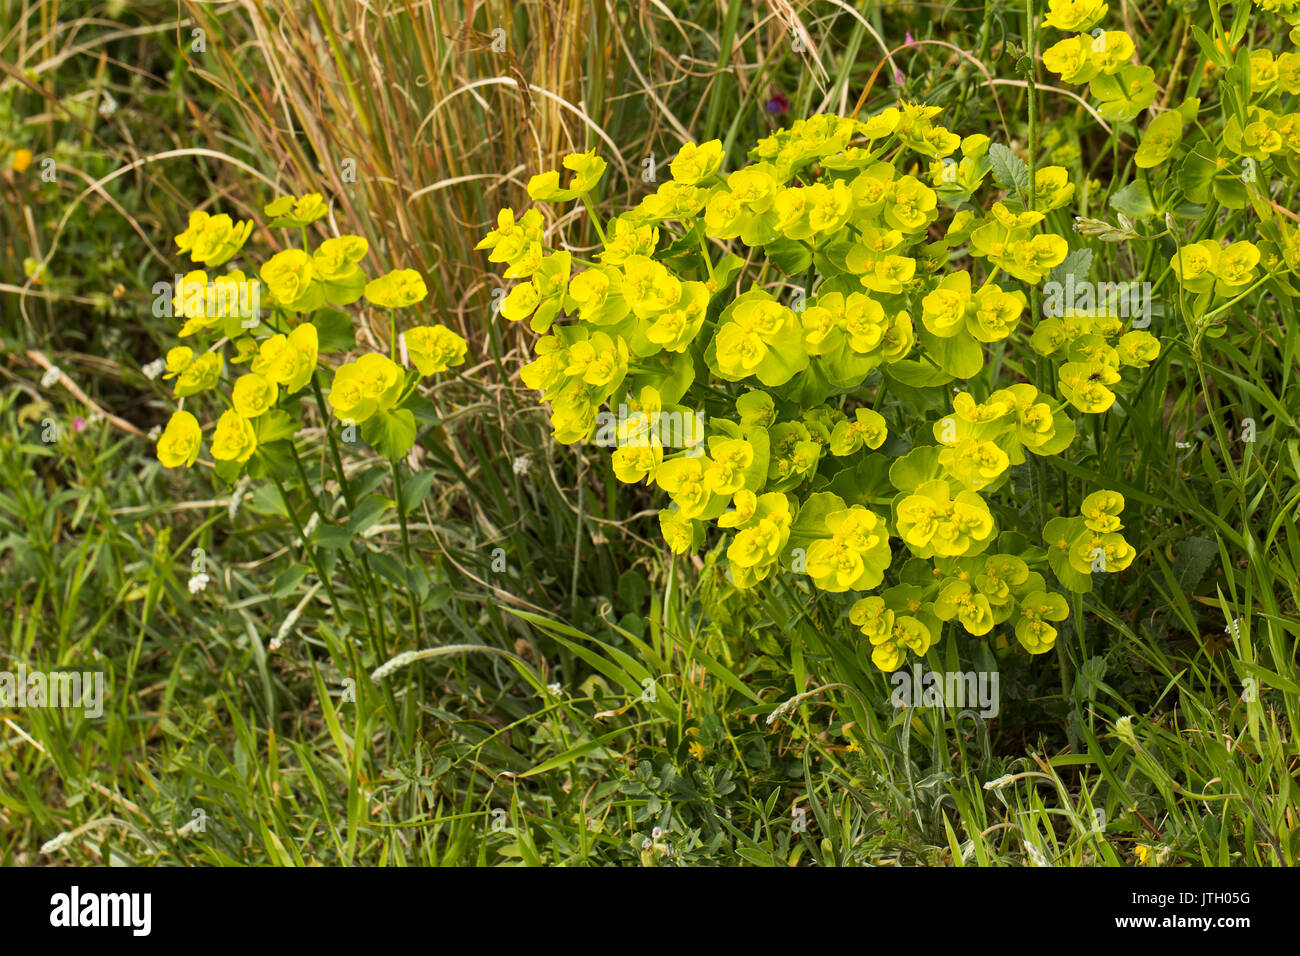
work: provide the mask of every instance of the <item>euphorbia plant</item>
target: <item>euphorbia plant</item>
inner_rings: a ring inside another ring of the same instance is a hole
[[[212,391],[225,405],[208,439],[216,475],[231,484],[246,474],[274,482],[323,583],[338,608],[329,576],[288,498],[284,483],[301,480],[317,514],[311,525],[332,523],[329,511],[311,487],[302,459],[314,452],[301,437],[304,396],[312,395],[327,438],[316,452],[335,473],[350,517],[358,514],[353,485],[345,472],[340,446],[361,439],[390,464],[395,492],[394,506],[401,524],[408,569],[411,562],[405,515],[414,502],[404,501],[400,462],[412,450],[419,421],[436,421],[435,409],[418,394],[421,379],[463,363],[468,346],[459,335],[440,325],[419,325],[398,332],[397,312],[417,306],[428,293],[423,279],[413,270],[396,270],[369,280],[362,266],[369,249],[365,239],[354,234],[328,238],[312,249],[308,228],[327,214],[322,196],[281,197],[264,207],[271,227],[296,231],[301,244],[275,253],[256,270],[260,280],[237,270],[212,277],[202,268],[181,276],[170,298],[171,313],[184,320],[178,335],[193,344],[173,347],[166,355],[167,376],[175,379],[175,394],[183,406]],[[254,224],[196,210],[175,242],[193,261],[211,269],[227,263],[242,251]],[[173,414],[157,443],[158,459],[166,467],[191,467],[200,457],[204,430],[196,413],[182,407]],[[356,348],[353,318],[344,310],[362,301],[387,313],[390,336],[389,353],[369,352],[332,370],[322,357]],[[361,576],[374,589],[368,556],[363,550]],[[412,627],[419,633],[417,599],[411,594]],[[379,634],[383,633],[382,608],[376,607]],[[371,520],[387,508],[366,508]],[[333,424],[325,420],[327,406],[338,418]]]
[[[671,177],[630,211],[597,226],[603,244],[590,261],[547,239],[542,212],[502,210],[497,227],[481,243],[518,283],[502,303],[502,314],[543,334],[522,380],[544,393],[558,441],[572,443],[596,438],[617,411],[613,472],[624,483],[646,482],[666,492],[670,502],[659,514],[663,536],[674,553],[694,552],[721,528],[730,578],[737,588],[751,588],[781,573],[806,574],[817,589],[858,598],[845,608],[875,666],[890,671],[929,649],[949,621],[974,636],[1005,624],[1030,654],[1050,650],[1068,606],[1058,588],[1087,592],[1094,574],[1120,571],[1135,555],[1118,531],[1122,497],[1105,490],[1086,498],[1081,516],[1058,516],[1039,529],[1025,527],[1008,482],[1013,466],[1066,452],[1076,437],[1077,412],[1100,415],[1113,403],[1123,367],[1148,362],[1160,346],[1153,337],[1121,338],[1124,323],[1106,308],[1063,311],[1072,335],[1045,334],[1059,374],[1018,382],[1009,359],[1030,340],[1026,292],[1067,260],[1067,240],[1044,229],[1045,213],[1069,203],[1073,190],[1061,167],[1040,168],[1034,180],[1015,153],[980,134],[962,138],[935,123],[940,108],[904,103],[866,119],[819,114],[757,142],[744,168],[724,173],[721,143],[686,144],[671,165]],[[591,153],[566,158],[574,179],[564,191],[555,172],[533,178],[529,195],[543,202],[583,199],[605,168]],[[703,412],[703,434],[680,428],[675,444],[650,425],[668,415],[695,422]],[[992,171],[1003,194],[975,202]]]

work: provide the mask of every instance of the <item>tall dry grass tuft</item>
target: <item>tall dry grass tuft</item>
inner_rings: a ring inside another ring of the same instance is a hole
[[[624,103],[609,93],[623,76],[612,7],[573,0],[466,5],[440,0],[390,4],[335,0],[286,5],[247,0],[218,6],[185,0],[186,12],[209,34],[206,52],[188,54],[190,67],[229,94],[250,141],[274,163],[286,192],[321,191],[334,201],[339,225],[365,234],[384,266],[416,268],[429,277],[433,305],[472,340],[483,341],[490,316],[491,287],[473,245],[501,206],[525,203],[528,176],[556,165],[566,152],[598,145],[626,190],[639,169],[635,159],[660,127],[646,111],[613,131],[609,121],[623,118]],[[383,342],[385,333],[377,324],[373,337]]]

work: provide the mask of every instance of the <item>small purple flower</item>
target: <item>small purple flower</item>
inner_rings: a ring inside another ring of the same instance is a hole
[[[767,112],[780,115],[786,113],[790,107],[790,103],[787,97],[779,91],[774,91],[770,99],[765,105]]]
[[[905,38],[904,45],[909,46],[914,45],[916,41],[915,40],[909,30],[908,32],[905,33]]]
[[[87,419],[83,417],[76,417],[73,421],[73,431],[79,433],[84,430],[87,424]]]

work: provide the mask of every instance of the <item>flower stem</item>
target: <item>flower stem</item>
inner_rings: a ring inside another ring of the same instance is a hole
[[[403,488],[400,469],[396,460],[390,460],[395,492],[395,498],[402,538],[404,562],[408,576],[412,567],[410,542],[407,524],[405,504],[403,498]],[[406,590],[410,607],[411,619],[417,646],[422,645],[422,625],[415,593],[408,577]]]

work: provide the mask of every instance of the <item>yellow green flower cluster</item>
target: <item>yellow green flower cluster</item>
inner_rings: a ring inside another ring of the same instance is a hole
[[[1086,593],[1092,589],[1092,574],[1119,572],[1128,567],[1137,554],[1121,533],[1123,525],[1119,517],[1126,505],[1123,496],[1118,491],[1104,490],[1089,494],[1081,503],[1079,515],[1072,517],[1057,517],[1048,521],[1043,531],[1048,563],[1059,581],[1073,592]]]
[[[616,479],[660,489],[669,501],[659,514],[661,532],[673,553],[690,554],[721,533],[730,581],[743,590],[784,572],[801,574],[829,594],[884,590],[853,605],[851,619],[869,640],[876,666],[896,669],[908,652],[924,654],[949,620],[978,635],[1005,621],[1028,634],[1020,643],[1038,653],[1047,640],[1026,622],[1059,619],[1046,580],[1015,555],[991,554],[998,527],[986,495],[1002,486],[1026,454],[1055,455],[1069,447],[1076,430],[1062,403],[1021,382],[977,400],[962,390],[948,416],[933,424],[936,443],[912,447],[894,437],[879,400],[882,385],[935,390],[982,371],[988,347],[1012,338],[1027,318],[1026,285],[1038,284],[1068,256],[1067,240],[1047,230],[1045,213],[1069,203],[1074,190],[1063,167],[1042,168],[1031,185],[1036,211],[1009,194],[983,208],[968,201],[993,172],[988,136],[960,137],[936,123],[942,108],[901,102],[866,119],[817,114],[758,141],[743,168],[727,171],[721,142],[686,143],[669,165],[671,176],[624,214],[593,224],[601,243],[587,260],[546,226],[551,213],[505,209],[478,246],[515,283],[501,303],[500,314],[541,334],[520,376],[548,402],[556,441],[611,444]],[[585,200],[606,169],[591,153],[566,157],[567,185],[558,171],[533,177],[528,194],[541,202]],[[944,270],[956,250],[972,256],[973,267]],[[764,268],[757,282],[744,266],[755,258]],[[908,551],[904,569],[890,569]]]
[[[1073,84],[1088,83],[1091,95],[1101,102],[1097,111],[1107,120],[1131,121],[1154,102],[1157,91],[1154,71],[1149,67],[1132,64],[1136,46],[1131,36],[1123,31],[1103,30],[1095,27],[1108,11],[1108,5],[1098,0],[1050,0],[1048,13],[1042,22],[1063,32],[1074,32],[1043,51],[1042,59],[1046,68],[1060,75],[1062,82]]]
[[[1039,322],[1029,340],[1032,348],[1041,355],[1061,362],[1057,370],[1059,392],[1077,411],[1092,414],[1106,412],[1113,404],[1117,395],[1110,387],[1121,381],[1120,367],[1147,368],[1160,354],[1160,340],[1144,329],[1125,330],[1123,321],[1113,305],[1078,311],[1066,306],[1061,317],[1049,316]]]
[[[305,248],[286,248],[264,261],[253,280],[237,269],[210,279],[207,270],[194,270],[182,276],[172,298],[173,314],[185,320],[178,336],[195,339],[198,349],[183,344],[167,351],[165,379],[175,379],[175,396],[186,398],[217,389],[229,369],[247,365],[247,371],[230,373],[230,389],[209,441],[220,476],[233,481],[261,446],[292,439],[299,427],[295,396],[312,383],[328,380],[328,370],[320,361],[328,333],[329,351],[355,343],[350,319],[334,307],[351,305],[363,297],[377,308],[397,309],[415,305],[428,295],[423,279],[412,270],[395,270],[368,281],[361,265],[369,250],[365,239],[351,234],[325,239],[314,250],[306,248],[306,227],[326,216],[325,202],[319,194],[279,197],[263,209],[273,227],[301,229]],[[329,393],[329,405],[344,423],[363,425],[362,434],[382,455],[395,458],[406,452],[415,438],[414,413],[402,405],[413,393],[415,380],[463,363],[468,348],[462,338],[443,326],[417,326],[402,333],[403,355],[416,365],[410,373],[391,357],[371,352],[337,369]],[[175,243],[193,260],[213,269],[240,253],[255,224],[196,210]],[[194,413],[178,409],[160,435],[156,455],[165,467],[191,467],[198,458],[204,433]],[[262,321],[263,292],[270,308],[268,321]]]
[[[1212,292],[1215,296],[1230,297],[1245,291],[1257,278],[1256,268],[1261,260],[1260,249],[1250,241],[1238,241],[1224,247],[1214,240],[1205,240],[1180,247],[1170,263],[1183,288],[1192,293]]]

